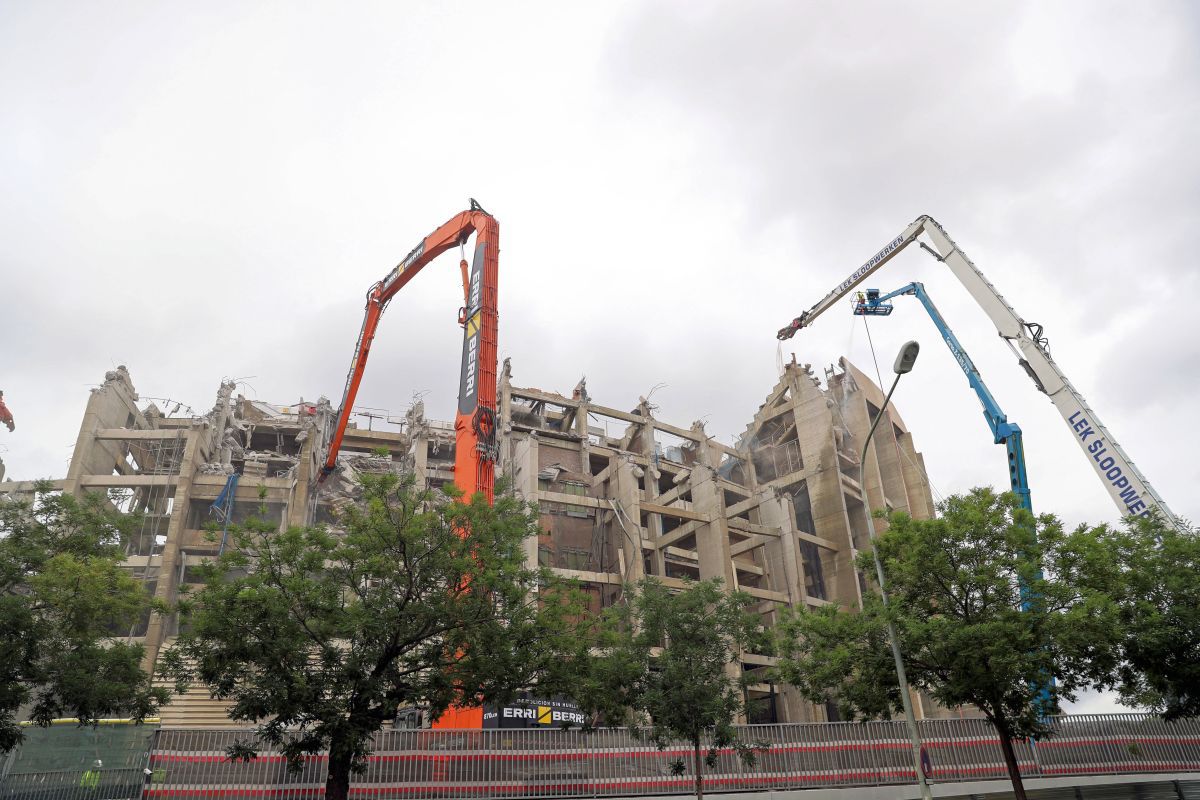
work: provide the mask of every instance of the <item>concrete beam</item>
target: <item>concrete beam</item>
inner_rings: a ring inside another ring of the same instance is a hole
[[[729,518],[732,518],[756,507],[763,503],[767,499],[767,495],[761,493],[750,497],[726,508],[726,513]]]
[[[243,476],[238,488],[238,497],[242,496],[243,490],[251,492],[256,497],[257,490],[260,485],[270,490],[290,490],[293,479],[284,477],[251,478]],[[218,494],[227,482],[227,476],[221,475],[195,474],[192,479],[192,486],[206,488],[211,487],[216,489]]]
[[[94,438],[101,440],[147,440],[182,439],[186,437],[186,429],[138,429],[116,428],[106,428],[95,431]]]
[[[656,502],[663,505],[669,505],[679,499],[681,495],[690,490],[689,484],[685,481],[653,499]]]
[[[121,566],[128,568],[142,568],[152,566],[161,567],[162,563],[162,555],[131,555],[124,558]]]
[[[765,570],[760,566],[734,558],[732,562],[736,570],[760,576],[765,576]]]
[[[622,585],[623,582],[620,576],[616,574],[558,568],[551,568],[554,574],[588,583],[598,583],[614,585]]]
[[[787,594],[775,591],[746,586],[742,586],[738,588],[743,592],[753,597],[766,600],[770,600],[786,604],[790,601]]]
[[[797,403],[795,398],[790,398],[787,402],[769,409],[764,410],[756,420],[757,423],[761,424],[790,411],[796,407]]]
[[[606,416],[630,423],[649,425],[656,429],[693,442],[699,442],[703,437],[698,436],[694,431],[682,428],[662,422],[652,417],[646,417],[596,405],[591,405],[589,409],[590,413],[602,416]],[[732,447],[709,438],[709,445],[729,454],[741,458],[742,454]]]
[[[593,488],[599,486],[611,477],[615,469],[617,462],[615,458],[610,458],[609,464],[598,473],[591,477],[591,485]],[[593,448],[593,450],[598,450],[601,448]]]
[[[528,426],[519,424],[513,424],[513,430],[526,433],[535,434],[540,437],[562,441],[566,441],[578,444],[585,437],[573,432],[564,432],[548,428]]]
[[[36,481],[8,481],[6,482],[0,482],[0,494],[7,493],[29,493],[35,490]],[[52,490],[63,490],[66,482],[64,478],[55,480],[48,481]]]
[[[537,400],[569,408],[574,408],[578,406],[580,401],[569,398],[553,393],[535,389],[511,387],[511,397],[519,399]]]
[[[731,544],[730,550],[732,555],[736,556],[762,546],[774,540],[770,537],[759,535],[753,535],[750,538],[737,543]]]
[[[802,480],[807,480],[815,470],[804,467],[778,477],[768,482],[765,486],[780,489],[796,483]]]
[[[801,531],[794,531],[794,535],[798,538],[812,543],[820,547],[836,552],[841,548],[835,543],[829,540],[820,538]]]
[[[78,483],[85,488],[128,488],[158,486],[176,486],[179,481],[178,475],[84,475]]]
[[[739,517],[731,517],[728,521],[730,528],[741,532],[776,537],[780,535],[780,530],[777,528],[749,522]]]
[[[625,460],[644,467],[650,463],[649,459],[642,455],[616,447],[594,444],[589,446],[591,453],[607,458],[612,462],[619,460]],[[542,432],[539,430],[537,435],[541,436]]]
[[[555,502],[594,508],[602,508],[607,509],[611,507],[608,504],[596,498],[584,495],[577,495],[543,490],[539,490],[537,497],[539,501]]]
[[[858,481],[851,478],[843,473],[839,473],[842,485],[843,491],[861,501],[863,498],[862,488]]]
[[[778,664],[778,657],[746,652],[742,654],[741,660],[745,663],[757,666],[774,666]]]
[[[731,492],[747,497],[751,496],[754,490],[750,488],[735,483],[724,478],[717,478],[716,481],[722,490]]]
[[[693,521],[684,524],[670,532],[648,542],[649,545],[657,549],[661,550],[668,547],[694,533],[704,523],[697,521]]]
[[[656,513],[676,518],[706,523],[711,521],[707,515],[691,510],[675,507],[643,502],[640,507],[643,512]]]
[[[695,584],[691,581],[686,581],[682,579],[664,576],[655,576],[654,580],[669,588],[681,589],[686,589]]]

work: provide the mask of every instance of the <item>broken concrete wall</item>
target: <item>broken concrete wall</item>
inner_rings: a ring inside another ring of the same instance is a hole
[[[650,574],[669,586],[684,587],[687,580],[715,577],[752,597],[765,625],[774,625],[782,608],[835,603],[854,608],[860,600],[860,583],[852,559],[865,542],[865,495],[871,508],[902,508],[921,518],[934,507],[920,454],[899,415],[890,411],[867,456],[865,488],[860,483],[858,450],[883,393],[863,373],[844,360],[821,382],[807,365],[789,364],[736,445],[718,442],[697,422],[685,428],[660,420],[646,397],[620,408],[593,401],[583,380],[567,394],[513,385],[511,364],[506,360],[498,389],[499,470],[512,493],[537,506],[542,534],[526,544],[526,559],[579,581],[596,611],[620,601],[624,587]],[[454,432],[452,423],[429,419],[417,398],[396,429],[347,429],[336,472],[321,486],[316,481],[336,415],[326,399],[275,405],[237,395],[234,383],[220,383],[213,409],[204,415],[176,417],[139,402],[127,369],[112,371],[89,398],[68,475],[57,484],[69,492],[106,491],[117,508],[144,511],[149,524],[133,545],[126,564],[161,600],[174,601],[180,585],[194,580],[195,567],[217,554],[221,538],[204,528],[224,521],[212,504],[237,475],[229,522],[234,525],[252,513],[278,525],[334,524],[339,511],[361,495],[356,478],[367,473],[411,474],[434,489],[453,481]],[[762,677],[772,659],[764,653],[743,653],[741,669],[750,682],[751,721],[825,720],[828,710],[803,702],[793,690],[770,686]],[[130,635],[146,645],[148,666],[176,632],[174,619],[131,620]],[[21,487],[0,483],[0,492]]]

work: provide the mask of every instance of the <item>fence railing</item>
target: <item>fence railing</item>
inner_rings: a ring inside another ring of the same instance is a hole
[[[386,799],[434,800],[628,796],[691,793],[694,781],[689,749],[684,744],[661,751],[624,729],[607,729],[586,733],[576,730],[400,730],[379,732],[364,772],[353,778],[351,796]],[[900,784],[914,782],[910,742],[902,722],[743,725],[741,737],[760,746],[754,766],[746,766],[732,751],[722,751],[704,779],[705,790],[736,791]],[[1165,721],[1147,714],[1064,716],[1053,719],[1053,736],[1043,741],[1014,743],[1020,768],[1027,777],[1200,771],[1200,720]],[[250,763],[230,763],[225,752],[235,741],[253,736],[249,730],[160,729],[148,753],[143,798],[213,798],[264,797],[292,800],[322,797],[328,763],[324,756],[311,757],[299,772],[289,773],[282,754],[265,748]],[[984,720],[925,720],[918,723],[935,783],[1005,777],[1006,772],[999,742],[992,728]],[[36,794],[29,776],[11,776],[0,788],[0,798],[76,797],[72,794]],[[672,764],[682,758],[687,766],[684,775],[673,775]],[[124,797],[133,795],[101,793],[90,797]]]
[[[118,768],[91,771],[78,769],[46,772],[9,774],[0,785],[0,798],[16,800],[69,800],[136,800],[143,797],[145,778],[143,769]]]

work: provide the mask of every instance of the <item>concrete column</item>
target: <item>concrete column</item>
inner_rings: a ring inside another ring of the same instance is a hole
[[[777,714],[780,720],[789,723],[822,722],[826,721],[823,711],[817,711],[816,707],[799,693],[794,687],[784,684],[777,684],[776,689],[777,694],[776,701]]]
[[[588,451],[588,428],[589,418],[588,414],[589,406],[588,398],[585,396],[580,399],[577,412],[574,419],[574,432],[582,438],[584,451]],[[590,473],[590,468],[585,463],[583,472]]]
[[[645,577],[642,541],[643,530],[640,524],[640,494],[636,471],[645,471],[630,461],[621,458],[617,464],[609,481],[611,498],[616,500],[622,512],[614,520],[615,530],[619,532],[619,539],[625,565],[625,573],[622,577],[626,583],[635,583]]]
[[[216,404],[214,406],[214,417],[213,426],[207,431],[207,435],[199,446],[200,458],[204,460],[210,460],[225,438],[225,429],[231,415],[230,402],[236,384],[231,381],[224,381],[219,388]]]
[[[172,513],[161,558],[161,564],[155,596],[156,600],[168,603],[176,600],[182,550],[181,543],[191,499],[192,480],[197,464],[200,439],[206,433],[201,427],[196,426],[188,431],[175,492]],[[145,652],[143,667],[148,672],[152,670],[166,635],[168,618],[152,613],[144,640]]]
[[[510,433],[508,437],[512,455],[508,461],[513,489],[518,496],[530,502],[535,502],[539,497],[538,474],[539,453],[537,437],[525,434],[515,435]],[[537,536],[529,536],[523,544],[525,561],[528,567],[535,568],[539,565],[538,552],[539,543]]]
[[[425,422],[423,414],[423,402],[418,402],[407,416],[408,424],[407,428],[410,444],[410,454],[412,455],[414,476],[417,488],[421,489],[429,487],[428,470],[429,427]]]
[[[644,401],[641,406],[643,415],[647,418],[647,423],[643,426],[640,440],[641,453],[647,460],[643,481],[644,489],[641,494],[648,503],[657,504],[660,493],[659,484],[662,473],[657,464],[653,423],[648,403]],[[662,514],[648,513],[646,523],[645,534],[648,541],[655,542],[663,535],[663,525]],[[662,549],[655,547],[650,553],[653,573],[658,576],[666,576],[666,566],[665,555]]]
[[[761,524],[779,530],[781,535],[763,547],[768,568],[769,588],[786,593],[792,606],[802,604],[804,596],[802,577],[790,500],[772,491],[772,496],[758,506]]]
[[[693,467],[691,476],[693,509],[708,520],[696,529],[696,549],[699,561],[700,579],[720,578],[731,591],[738,588],[730,550],[728,525],[726,519],[723,495],[715,480],[715,472],[708,464],[698,464]]]
[[[312,467],[315,461],[314,449],[318,438],[316,428],[308,428],[309,435],[305,440],[300,450],[294,485],[290,493],[288,508],[288,516],[285,522],[286,526],[304,526],[314,521],[308,518],[310,495],[309,490],[313,480]]]
[[[872,445],[880,473],[881,491],[894,505],[896,510],[902,510],[911,513],[912,506],[903,473],[904,457],[899,448],[890,407],[878,427],[872,441]]]
[[[511,380],[511,364],[509,358],[504,358],[501,371],[498,378],[497,395],[497,415],[498,421],[505,420],[511,421],[511,395],[512,391]]]
[[[922,455],[915,451],[911,433],[905,432],[898,440],[899,446],[907,457],[903,461],[903,476],[909,499],[909,506],[910,515],[919,519],[931,518],[934,514],[934,504],[929,480],[925,472]]]
[[[115,440],[97,441],[93,435],[98,429],[125,427],[131,415],[135,419],[132,427],[147,428],[145,419],[135,404],[137,397],[127,371],[122,367],[106,374],[105,384],[91,391],[63,487],[65,493],[81,495],[80,483],[83,476],[95,474],[109,475],[125,455],[122,443]]]

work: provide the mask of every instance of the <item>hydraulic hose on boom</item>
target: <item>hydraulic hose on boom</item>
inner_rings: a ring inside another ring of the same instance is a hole
[[[801,329],[810,325],[839,299],[914,242],[951,270],[995,325],[999,335],[1013,351],[1022,367],[1040,390],[1050,398],[1122,515],[1148,516],[1158,511],[1167,523],[1179,528],[1181,524],[1146,478],[1051,357],[1042,326],[1025,321],[954,242],[939,223],[928,215],[922,215],[815,305],[778,331],[777,339],[789,339]],[[921,234],[927,235],[933,246],[918,239]]]
[[[318,480],[322,482],[336,469],[337,458],[381,315],[392,298],[429,262],[453,247],[464,246],[472,233],[477,234],[469,277],[465,258],[460,262],[465,299],[459,317],[464,333],[456,422],[455,485],[468,497],[482,491],[490,504],[494,499],[494,467],[497,456],[496,431],[498,235],[498,222],[472,198],[469,210],[460,213],[422,240],[396,267],[368,290],[364,320],[354,351],[334,431]]]

